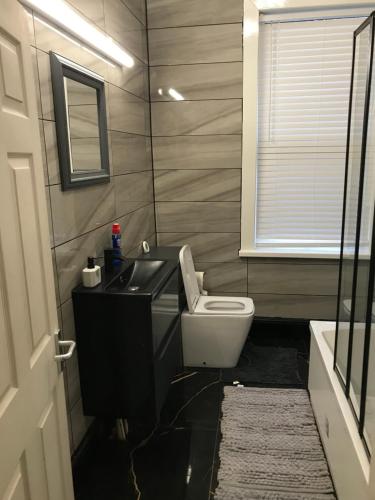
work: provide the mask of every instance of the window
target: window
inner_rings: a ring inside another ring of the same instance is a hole
[[[361,23],[367,13],[360,11],[330,11],[261,15],[259,24],[258,75],[257,153],[254,210],[251,250],[241,255],[296,254],[311,256],[338,256],[340,244],[348,113],[352,58],[353,32]]]

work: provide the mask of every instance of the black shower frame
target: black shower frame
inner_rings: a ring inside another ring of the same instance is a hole
[[[371,336],[371,326],[372,310],[375,276],[375,210],[373,220],[370,263],[368,286],[365,333],[363,358],[361,392],[359,418],[350,399],[350,390],[353,344],[354,327],[358,270],[360,237],[362,213],[363,192],[365,171],[367,139],[370,101],[374,45],[375,11],[353,32],[353,46],[352,69],[350,91],[350,98],[347,135],[345,172],[342,229],[341,234],[340,260],[338,290],[336,318],[335,346],[334,351],[334,369],[342,386],[358,425],[359,434],[365,446],[366,452],[370,455],[369,448],[364,437],[364,431],[369,358],[369,352]],[[357,212],[355,246],[351,304],[347,362],[346,381],[342,377],[337,365],[337,346],[340,315],[341,289],[344,254],[347,190],[350,180],[348,175],[349,161],[353,90],[354,82],[356,43],[357,36],[370,25],[370,48],[368,58],[366,81],[366,90],[362,136],[360,172]]]

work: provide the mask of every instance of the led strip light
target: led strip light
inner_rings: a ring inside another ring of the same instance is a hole
[[[82,41],[112,61],[123,66],[130,67],[134,66],[134,59],[124,50],[110,37],[95,27],[79,14],[63,0],[21,0],[22,3],[43,17],[49,20],[55,25]]]

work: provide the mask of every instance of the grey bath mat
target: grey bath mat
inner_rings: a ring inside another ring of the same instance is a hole
[[[223,416],[221,424],[222,438],[219,451],[220,465],[218,476],[218,486],[215,493],[215,500],[330,500],[336,498],[309,399],[307,391],[299,389],[242,388],[224,387]]]

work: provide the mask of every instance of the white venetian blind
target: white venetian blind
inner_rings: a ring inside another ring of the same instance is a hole
[[[340,245],[343,188],[352,56],[353,32],[364,19],[359,17],[352,17],[324,19],[316,13],[314,20],[281,20],[269,23],[261,23],[259,47],[258,159],[257,170],[257,203],[256,242],[257,246],[335,247]]]

